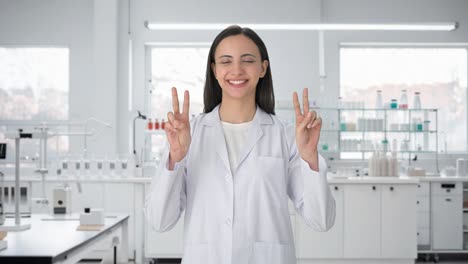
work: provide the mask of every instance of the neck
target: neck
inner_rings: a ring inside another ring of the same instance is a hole
[[[230,123],[237,124],[243,123],[251,121],[254,117],[256,112],[256,104],[251,102],[241,101],[230,101],[224,100],[226,101],[222,101],[219,110],[219,114],[222,121]]]

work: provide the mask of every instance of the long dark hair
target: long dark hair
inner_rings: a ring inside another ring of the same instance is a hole
[[[206,78],[204,90],[204,112],[207,113],[211,112],[217,105],[221,103],[222,97],[222,91],[211,67],[211,66],[215,61],[215,51],[222,40],[230,36],[238,35],[242,34],[252,40],[258,48],[260,52],[262,62],[266,60],[269,62],[264,77],[259,79],[256,89],[255,101],[258,106],[266,112],[270,114],[275,114],[274,107],[275,109],[275,103],[270,62],[266,46],[259,36],[251,29],[246,27],[243,28],[236,25],[232,25],[225,29],[217,35],[212,44],[208,56],[206,72]]]

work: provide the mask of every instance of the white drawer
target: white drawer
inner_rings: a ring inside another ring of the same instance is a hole
[[[427,196],[418,196],[416,200],[416,207],[418,212],[428,212],[430,210],[429,197]]]
[[[463,187],[461,182],[455,183],[457,182],[435,182],[431,184],[431,191],[432,195],[438,196],[443,195],[459,195],[463,193]]]
[[[426,196],[430,195],[430,183],[426,182],[428,183],[424,182],[426,183],[419,183],[417,187],[417,195],[420,196]]]
[[[417,215],[417,224],[418,222],[417,228],[429,228],[430,226],[430,213],[428,212],[418,212]]]
[[[420,228],[422,229],[418,229],[417,235],[418,245],[429,245],[430,243],[430,232],[428,228]]]

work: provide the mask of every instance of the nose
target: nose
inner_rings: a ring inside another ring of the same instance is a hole
[[[236,75],[234,76],[241,75],[244,71],[243,67],[240,61],[237,61],[232,63],[231,74]]]

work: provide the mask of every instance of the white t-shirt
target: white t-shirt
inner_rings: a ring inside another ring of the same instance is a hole
[[[237,124],[234,124],[221,121],[225,137],[230,165],[231,171],[233,173],[239,162],[241,152],[242,148],[245,144],[247,137],[248,131],[251,126],[253,121]]]

